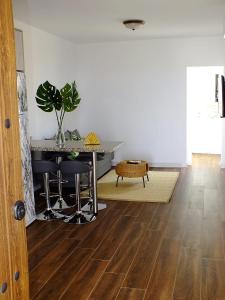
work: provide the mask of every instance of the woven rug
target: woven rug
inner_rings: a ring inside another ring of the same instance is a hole
[[[169,202],[176,184],[177,180],[179,176],[179,172],[150,171],[148,172],[149,180],[148,182],[145,176],[145,180],[146,188],[143,187],[142,178],[124,178],[123,180],[119,179],[118,187],[116,187],[116,182],[117,176],[114,169],[108,173],[98,181],[98,198],[104,200],[121,200],[126,201],[149,202],[161,202],[165,203]]]

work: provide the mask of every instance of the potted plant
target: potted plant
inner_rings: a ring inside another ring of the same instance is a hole
[[[58,127],[58,129],[56,137],[56,141],[57,145],[62,146],[65,142],[63,127],[63,123],[64,117],[66,112],[72,112],[77,108],[79,104],[81,99],[77,90],[75,81],[70,84],[68,83],[61,89],[59,90],[53,85],[46,81],[38,87],[35,98],[39,108],[46,112],[50,112],[55,111]]]

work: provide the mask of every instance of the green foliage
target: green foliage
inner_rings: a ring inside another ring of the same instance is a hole
[[[38,87],[35,98],[39,108],[46,112],[52,112],[54,109],[56,114],[58,125],[61,126],[64,118],[65,112],[71,112],[77,108],[81,100],[78,92],[76,86],[75,81],[70,84],[68,83],[59,91],[58,89],[47,81]]]
[[[71,151],[73,152],[69,152],[71,153],[67,156],[69,158],[67,159],[74,160],[79,156],[79,152]]]
[[[77,108],[77,107],[79,104],[81,99],[76,88],[76,85],[74,81],[73,83],[69,84],[67,83],[60,91],[61,96],[63,100],[63,103],[65,112],[70,112]]]
[[[36,101],[38,105],[39,108],[46,112],[50,112],[54,109],[59,110],[57,111],[61,110],[63,102],[62,97],[58,89],[47,81],[46,81],[38,87],[36,95]]]

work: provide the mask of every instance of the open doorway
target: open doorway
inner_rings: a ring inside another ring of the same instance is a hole
[[[187,67],[187,163],[191,165],[192,163],[192,153],[221,154],[222,150],[222,122],[219,113],[218,104],[215,100],[215,88],[216,74],[224,74],[224,66],[211,66],[207,67]]]

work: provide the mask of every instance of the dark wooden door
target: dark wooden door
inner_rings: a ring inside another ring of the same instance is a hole
[[[26,300],[29,299],[29,293],[26,237],[24,220],[19,221],[14,218],[14,205],[17,200],[23,199],[20,150],[19,137],[19,128],[17,96],[16,81],[16,71],[15,54],[14,35],[12,9],[12,5],[11,0],[2,0],[0,3],[0,299]]]

